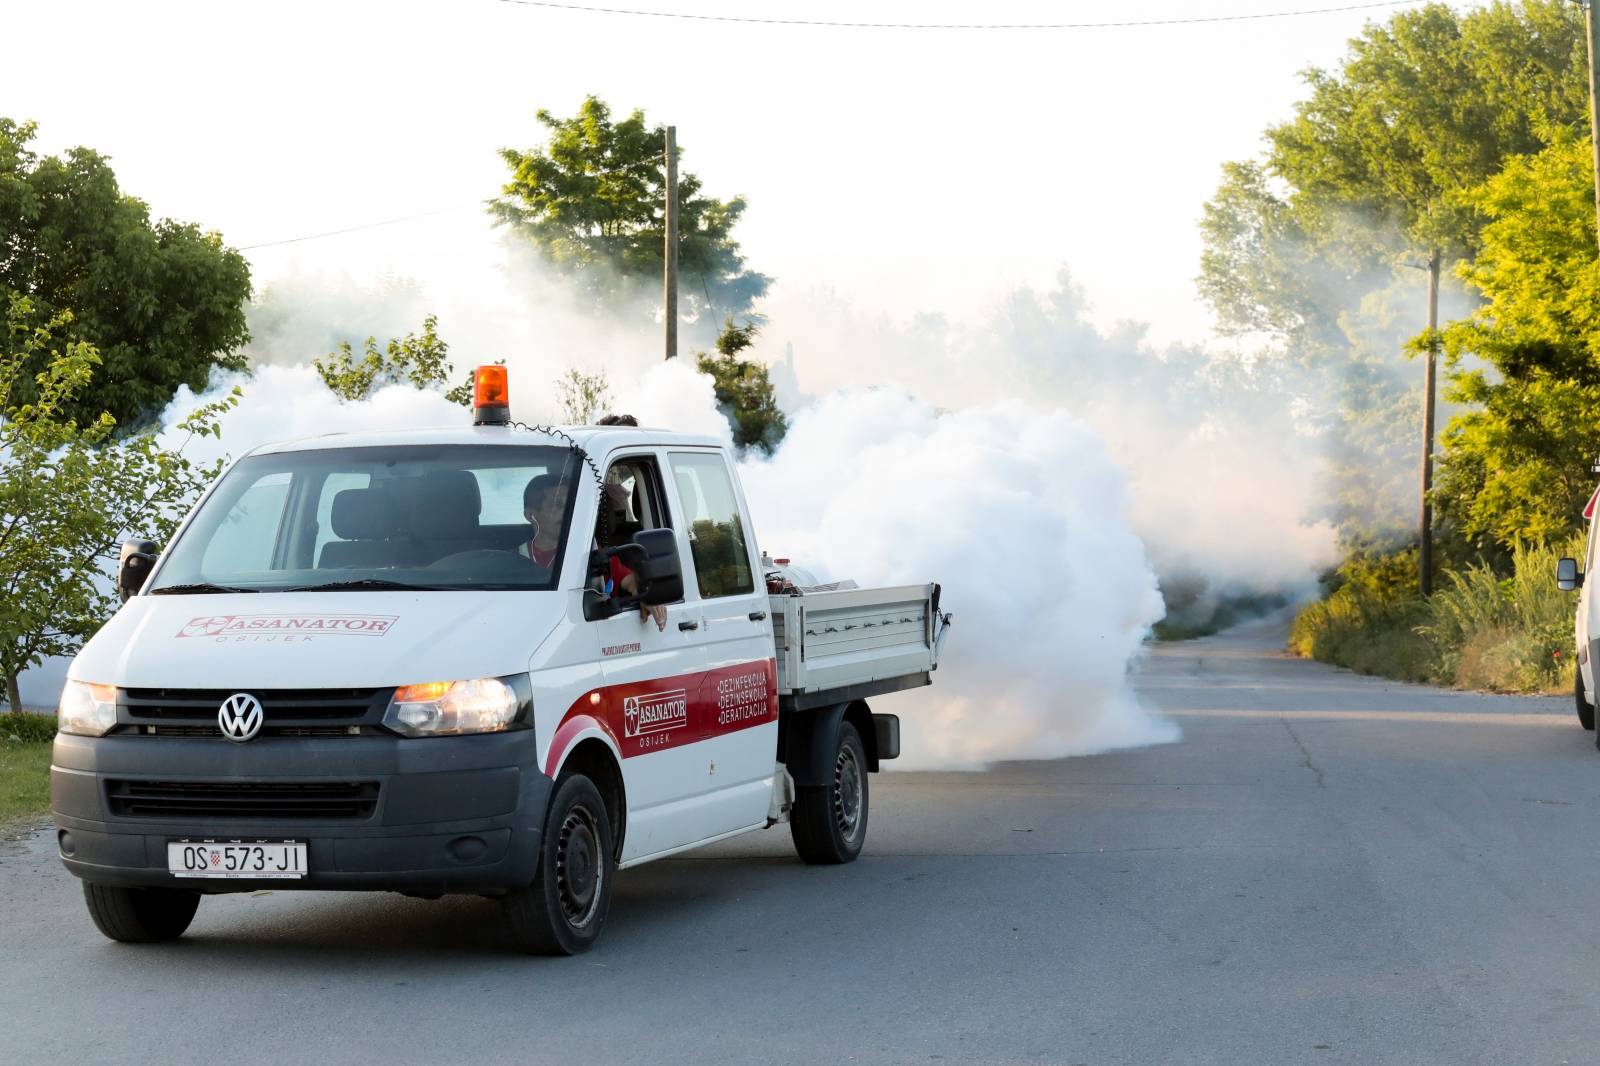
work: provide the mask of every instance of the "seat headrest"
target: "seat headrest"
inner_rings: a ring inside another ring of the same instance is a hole
[[[412,535],[421,538],[451,538],[475,535],[479,528],[481,498],[477,478],[468,470],[439,470],[426,473],[419,486],[414,505]]]
[[[390,537],[395,531],[395,512],[390,497],[379,488],[359,488],[340,491],[333,498],[330,517],[333,533],[343,540],[380,540]]]

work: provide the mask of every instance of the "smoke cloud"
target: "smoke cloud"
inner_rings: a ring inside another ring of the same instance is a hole
[[[876,702],[904,716],[902,768],[975,767],[994,760],[1059,757],[1177,739],[1177,729],[1139,705],[1128,690],[1127,672],[1151,626],[1164,613],[1155,575],[1127,520],[1128,484],[1091,428],[1060,411],[1036,412],[1013,402],[942,413],[901,390],[877,389],[832,393],[799,415],[772,460],[746,459],[741,472],[761,544],[836,578],[854,578],[864,585],[942,582],[944,608],[956,616],[933,687]]]

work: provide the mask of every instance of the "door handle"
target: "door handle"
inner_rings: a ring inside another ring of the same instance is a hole
[[[693,631],[699,628],[699,621],[681,621],[677,624],[680,631]]]
[[[753,622],[757,622],[764,621],[767,617],[767,612],[763,611],[753,611],[749,613],[748,618]]]

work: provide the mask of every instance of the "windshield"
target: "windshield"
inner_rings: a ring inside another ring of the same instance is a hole
[[[151,594],[228,591],[271,592],[349,588],[550,590],[559,580],[560,555],[572,509],[578,458],[566,448],[541,446],[438,445],[292,451],[247,457],[229,471],[170,550],[148,590]]]

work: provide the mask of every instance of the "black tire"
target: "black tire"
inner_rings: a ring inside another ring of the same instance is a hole
[[[1581,671],[1581,667],[1575,667],[1575,681],[1574,685],[1577,716],[1581,726],[1586,730],[1595,731],[1595,707],[1588,702],[1585,696]],[[1600,746],[1600,737],[1597,737],[1597,746]]]
[[[112,940],[127,943],[149,943],[169,941],[181,937],[193,920],[200,898],[199,893],[166,888],[129,888],[96,884],[85,881],[82,886],[87,909],[95,924],[104,936]]]
[[[853,861],[861,852],[865,840],[868,816],[868,766],[863,744],[855,727],[848,722],[841,722],[832,756],[828,762],[832,780],[826,785],[800,788],[791,812],[790,829],[797,852],[803,861],[810,864],[839,864]]]
[[[575,955],[588,950],[598,939],[608,911],[615,870],[612,830],[601,793],[587,776],[564,773],[557,781],[547,813],[538,868],[533,883],[503,898],[502,905],[517,949],[544,955]]]

